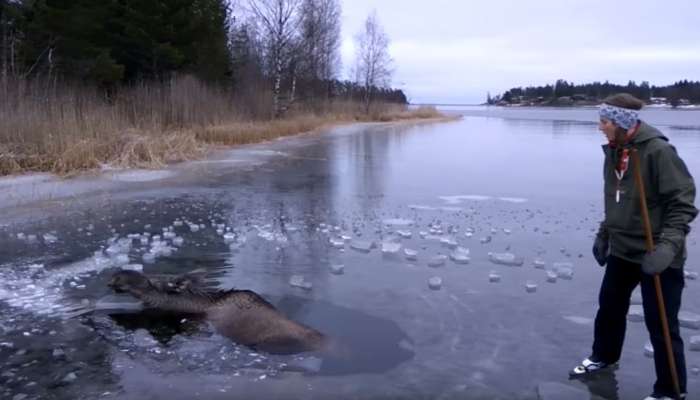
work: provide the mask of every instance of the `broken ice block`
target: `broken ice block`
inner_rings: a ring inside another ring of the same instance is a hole
[[[497,273],[493,272],[492,271],[489,275],[489,282],[496,283],[494,282],[499,282],[501,278]]]
[[[489,257],[490,261],[496,264],[511,266],[522,266],[524,262],[523,257],[517,257],[513,254],[509,253],[489,253]]]
[[[558,277],[562,279],[569,280],[573,279],[574,272],[573,271],[573,264],[566,262],[558,262],[553,264],[553,270],[557,272]]]
[[[557,279],[558,276],[557,276],[556,272],[552,271],[547,271],[546,274],[547,276],[546,281],[550,283],[556,283]]]
[[[404,254],[407,260],[416,260],[417,258],[418,252],[415,250],[404,248]]]
[[[439,277],[433,277],[428,280],[428,285],[430,289],[434,290],[438,290],[441,288],[442,284],[442,279]]]
[[[689,344],[690,342],[690,350],[693,351],[700,351],[700,336],[692,336],[690,339]]]
[[[411,231],[403,230],[398,230],[396,233],[401,237],[407,239],[411,238],[412,237],[412,233]]]
[[[455,239],[451,238],[441,238],[440,241],[442,245],[447,247],[450,248],[456,248],[458,245],[457,241]]]
[[[335,275],[340,275],[344,274],[344,265],[340,264],[334,264],[330,266],[331,273]]]
[[[470,260],[469,253],[470,255],[469,249],[462,247],[457,247],[450,255],[450,259],[454,262],[458,264],[468,264]]]
[[[351,248],[358,251],[367,253],[371,251],[371,250],[374,246],[374,243],[370,241],[367,241],[353,240],[350,245]]]
[[[304,277],[300,275],[292,275],[289,280],[289,284],[294,287],[298,287],[303,289],[306,290],[311,290],[313,285],[309,282],[304,280]]]
[[[678,317],[680,326],[685,327],[691,329],[700,329],[700,315],[690,312],[684,311],[680,311]]]
[[[443,255],[439,255],[431,258],[428,262],[428,266],[433,267],[439,267],[444,265],[447,259],[447,256]]]
[[[654,354],[654,350],[652,345],[651,343],[647,341],[644,346],[644,355],[650,358],[653,358]]]
[[[546,263],[543,260],[537,259],[533,261],[533,266],[538,269],[543,269],[546,267]]]
[[[685,279],[690,280],[697,280],[698,278],[698,272],[692,271],[684,270],[684,275]]]
[[[332,247],[339,249],[345,248],[344,247],[345,243],[342,239],[338,238],[330,238],[329,241]]]
[[[644,320],[644,312],[642,306],[638,305],[631,305],[629,309],[627,319],[632,322],[643,322]]]
[[[482,238],[481,237],[480,241],[482,244],[486,244],[491,242],[491,236],[487,236]]]
[[[531,281],[529,281],[525,283],[526,292],[531,293],[532,293],[536,292],[537,288],[537,284]]]
[[[381,248],[382,254],[388,256],[397,255],[402,247],[400,243],[390,242],[383,242]]]
[[[54,235],[50,233],[47,233],[43,235],[44,242],[47,244],[52,244],[58,241],[58,238]]]

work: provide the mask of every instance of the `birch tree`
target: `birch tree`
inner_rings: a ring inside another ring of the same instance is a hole
[[[363,30],[355,36],[356,54],[356,60],[355,71],[357,83],[363,87],[363,91],[365,112],[369,114],[374,89],[387,87],[390,83],[392,72],[391,64],[392,60],[388,51],[389,39],[379,21],[375,10],[369,15],[364,24]]]
[[[283,112],[283,108],[280,102],[280,96],[283,70],[288,60],[294,45],[294,39],[297,33],[298,21],[298,9],[302,0],[248,0],[250,8],[261,24],[267,36],[268,42],[268,50],[273,79],[273,112],[275,117],[279,117]]]

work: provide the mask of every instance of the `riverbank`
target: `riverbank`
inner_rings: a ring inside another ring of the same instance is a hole
[[[339,130],[353,132],[373,127],[438,123],[460,119],[459,115],[442,115],[430,117],[433,112],[421,109],[394,114],[393,120],[386,122],[347,122],[316,119],[294,125],[278,121],[281,126],[310,127],[296,135],[274,127],[268,128],[266,136],[250,136],[253,140],[235,145],[218,142],[204,142],[200,139],[193,139],[199,146],[196,157],[160,165],[152,164],[144,167],[134,166],[118,166],[106,163],[89,170],[77,170],[70,174],[56,174],[49,172],[29,172],[0,176],[0,209],[12,212],[4,212],[4,218],[0,218],[0,227],[12,221],[23,221],[39,219],[70,206],[78,206],[84,202],[91,202],[96,198],[112,198],[123,195],[128,196],[134,191],[138,193],[162,190],[188,182],[197,182],[214,171],[232,165],[237,168],[248,169],[285,153],[284,147],[292,143],[304,143],[315,138],[317,134],[330,133]],[[195,133],[186,133],[190,138]]]
[[[360,105],[344,104],[326,113],[296,113],[282,119],[233,121],[211,124],[192,124],[192,126],[173,129],[115,128],[105,128],[100,131],[86,127],[83,132],[76,133],[79,124],[68,129],[45,128],[42,134],[32,140],[12,141],[5,140],[0,143],[0,176],[23,174],[30,172],[46,172],[69,177],[86,171],[108,168],[161,168],[169,164],[205,157],[211,147],[230,146],[262,142],[282,137],[323,129],[334,125],[356,122],[384,122],[414,120],[438,119],[446,117],[431,106],[409,109],[405,106],[390,104],[378,104],[370,114],[359,112]],[[29,132],[26,137],[37,136]],[[99,121],[94,121],[94,125],[99,125]]]
[[[46,172],[66,176],[103,168],[159,168],[172,163],[204,157],[211,146],[228,146],[259,142],[318,129],[340,123],[434,118],[442,115],[434,108],[426,107],[411,109],[402,101],[389,101],[377,93],[368,112],[360,99],[352,96],[311,96],[284,101],[284,114],[275,118],[272,92],[264,86],[249,92],[235,92],[219,86],[208,84],[191,76],[179,76],[165,82],[152,82],[123,86],[110,91],[75,82],[46,82],[40,79],[11,81],[3,87],[0,99],[0,176],[38,172]]]

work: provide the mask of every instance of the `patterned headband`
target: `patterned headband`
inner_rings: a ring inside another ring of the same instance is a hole
[[[636,124],[639,119],[639,113],[638,111],[615,106],[603,103],[600,107],[599,113],[600,119],[605,119],[610,121],[621,128],[628,129],[632,128]]]

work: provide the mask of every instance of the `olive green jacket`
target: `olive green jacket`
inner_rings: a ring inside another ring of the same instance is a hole
[[[630,145],[638,151],[651,225],[655,244],[664,241],[670,243],[677,251],[672,267],[682,267],[687,256],[685,245],[685,238],[690,229],[689,225],[699,212],[694,204],[696,193],[694,181],[686,166],[666,137],[657,129],[641,121],[639,130]],[[604,239],[609,240],[611,255],[636,263],[641,263],[646,250],[644,229],[640,210],[639,191],[635,182],[634,160],[630,157],[628,169],[619,183],[620,197],[617,203],[618,180],[615,173],[616,151],[608,145],[604,145],[605,158],[604,171],[605,217],[597,234]]]

